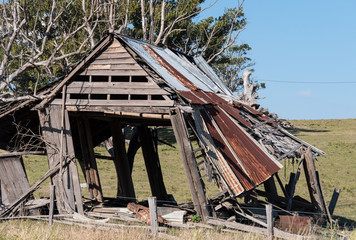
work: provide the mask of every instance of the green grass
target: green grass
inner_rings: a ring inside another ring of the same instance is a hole
[[[304,120],[292,121],[298,128],[292,131],[295,135],[327,153],[327,158],[319,157],[316,166],[319,173],[327,202],[330,201],[333,191],[335,187],[340,188],[341,192],[338,203],[335,210],[334,215],[339,216],[356,221],[356,119],[347,119],[345,120]],[[159,144],[159,153],[164,180],[168,193],[173,194],[178,203],[191,201],[191,197],[182,162],[171,129],[162,129],[159,133],[159,138],[175,146],[175,149],[167,145]],[[133,178],[136,195],[139,200],[147,199],[151,194],[146,170],[141,150],[139,150],[135,159],[133,171]],[[115,197],[117,180],[114,165],[111,161],[98,159],[97,163],[104,196],[109,197]],[[47,160],[45,156],[25,156],[24,160],[27,173],[30,184],[36,182],[48,169]],[[303,173],[302,173],[296,189],[295,193],[309,200],[309,196]],[[286,170],[281,170],[280,175],[283,181],[287,182],[289,177],[289,172],[297,169],[297,163],[287,162],[283,161]],[[49,184],[47,180],[35,194],[36,197],[49,196]],[[217,189],[213,183],[207,183],[207,194],[210,198],[217,193]],[[95,151],[103,155],[109,155],[103,147],[97,147]],[[87,190],[83,187],[83,196],[89,197]],[[81,170],[78,168],[82,184],[84,180]]]
[[[334,188],[341,188],[340,196],[335,210],[333,215],[341,216],[356,221],[356,119],[346,119],[344,120],[305,120],[291,121],[300,128],[292,132],[297,136],[327,153],[327,158],[319,157],[316,166],[319,172],[322,185],[327,202],[330,201]],[[302,181],[297,184],[297,191],[302,193],[302,196],[307,197],[308,194],[303,181],[305,177],[301,176]]]

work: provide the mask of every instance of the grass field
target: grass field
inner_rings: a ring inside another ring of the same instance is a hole
[[[347,119],[345,120],[304,120],[292,121],[298,128],[292,131],[297,136],[322,150],[327,153],[327,157],[318,157],[317,167],[327,201],[331,199],[332,193],[335,187],[340,188],[341,192],[339,200],[335,210],[334,215],[341,220],[348,219],[352,225],[356,219],[356,119]],[[162,144],[158,146],[165,184],[168,192],[173,194],[178,203],[191,201],[189,189],[184,172],[178,149]],[[133,174],[133,179],[137,197],[140,200],[147,199],[150,195],[148,179],[141,152],[139,151],[135,160]],[[98,167],[104,196],[109,197],[114,197],[116,193],[116,175],[113,163],[111,161],[98,159]],[[32,184],[42,176],[48,169],[46,157],[25,156],[24,160],[26,169],[30,184]],[[296,194],[308,199],[309,197],[303,174],[302,174],[297,185]],[[286,170],[281,170],[280,175],[283,181],[287,182],[290,171],[297,168],[297,164],[283,161]],[[159,138],[176,146],[171,129],[165,129],[159,132]],[[35,194],[36,197],[49,196],[49,183],[47,180]],[[217,193],[217,188],[211,183],[207,183],[207,195],[211,197]],[[197,239],[213,239],[212,236],[216,237],[215,233],[204,233],[201,237],[199,232]],[[95,152],[108,156],[104,148],[98,147]],[[50,239],[58,239],[55,237],[51,237],[55,230],[46,230]],[[0,225],[0,236],[4,236],[4,226],[5,222]],[[232,235],[222,235],[222,239],[231,239]],[[82,193],[85,197],[89,196],[87,191],[84,187]],[[195,232],[187,234],[188,238],[193,238]],[[85,182],[82,174],[80,170],[81,182]],[[60,239],[64,239],[69,237],[66,237],[58,237]],[[27,223],[31,225],[36,223]],[[39,237],[39,239],[48,239]]]

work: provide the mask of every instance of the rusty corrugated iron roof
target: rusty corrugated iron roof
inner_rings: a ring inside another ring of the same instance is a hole
[[[225,101],[235,99],[227,88],[222,87],[223,83],[214,75],[201,58],[196,59],[196,63],[190,61],[184,56],[173,52],[167,48],[160,48],[141,41],[135,40],[127,37],[123,37],[124,41],[149,65],[166,81],[167,85],[171,86],[177,93],[193,106],[201,106],[195,111],[199,111],[201,118],[196,118],[195,121],[203,121],[195,123],[202,126],[200,134],[206,133],[210,135],[212,140],[209,144],[214,147],[214,152],[210,151],[212,161],[214,166],[230,189],[230,194],[235,196],[252,189],[265,181],[280,169],[283,166],[278,162],[267,152],[249,134],[243,127],[249,129],[253,125],[241,115],[241,111],[247,112],[263,122],[269,119],[261,113],[243,104],[234,107],[233,102]],[[222,94],[224,98],[221,97],[216,94]]]

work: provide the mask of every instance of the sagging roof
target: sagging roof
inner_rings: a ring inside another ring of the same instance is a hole
[[[113,34],[104,40],[100,41],[90,54],[60,82],[52,88],[47,97],[40,105],[44,105],[61,90],[63,86],[93,58],[97,57],[101,49],[111,44],[111,37],[115,38],[132,51],[159,76],[179,97],[175,105],[189,105],[193,111],[193,123],[199,139],[204,146],[207,154],[212,164],[222,179],[231,195],[235,196],[252,189],[265,181],[282,168],[278,160],[284,157],[298,157],[300,153],[298,151],[302,145],[311,147],[314,153],[324,155],[322,151],[298,139],[279,126],[276,120],[247,105],[239,102],[237,97],[225,86],[212,69],[201,56],[192,57],[173,51],[168,48],[155,46],[145,42],[117,34]]]

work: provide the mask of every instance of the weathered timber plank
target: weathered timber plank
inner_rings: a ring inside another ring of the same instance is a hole
[[[124,88],[137,89],[144,89],[142,88],[149,89],[159,89],[159,88],[155,83],[151,82],[92,82],[74,81],[68,85],[68,90],[71,88],[119,88],[126,89]]]
[[[129,55],[128,54],[126,55],[121,55],[116,57],[118,58],[109,58],[111,59],[99,58],[99,57],[94,60],[90,65],[105,64],[134,64],[136,63],[134,59]]]
[[[209,215],[209,212],[205,195],[204,187],[201,178],[197,165],[194,153],[190,142],[187,128],[184,117],[182,113],[179,108],[171,109],[170,116],[177,143],[179,147],[180,153],[182,159],[189,185],[195,208],[197,212],[202,218],[205,223],[206,219]]]
[[[80,140],[81,151],[82,155],[82,161],[84,162],[85,170],[85,176],[91,198],[96,200],[99,202],[103,202],[102,190],[98,171],[95,157],[94,152],[94,148],[92,140],[92,135],[90,130],[90,126],[89,122],[87,118],[77,118],[77,122]]]
[[[91,64],[85,69],[92,70],[142,70],[142,69],[139,65],[135,64]]]
[[[46,146],[47,150],[49,166],[51,168],[61,162],[61,158],[63,158],[64,163],[71,161],[72,162],[75,157],[69,120],[67,111],[63,111],[64,117],[64,126],[61,126],[62,113],[61,109],[61,105],[50,105],[39,112],[42,134],[46,142],[50,144]],[[53,183],[57,186],[56,191],[57,207],[60,213],[69,213],[75,210],[75,202],[76,200],[78,210],[80,211],[80,205],[82,205],[82,200],[80,196],[75,197],[74,190],[74,183],[76,189],[80,189],[79,182],[79,178],[73,180],[73,174],[78,174],[77,171],[76,164],[75,163],[64,166],[59,173],[52,177]],[[63,128],[63,140],[61,140],[62,130]],[[61,151],[64,156],[60,156]],[[60,149],[62,147],[62,152]]]
[[[87,75],[100,76],[148,76],[148,74],[143,70],[124,70],[126,69],[118,70],[96,70],[91,70],[87,69],[82,72],[79,74],[83,76],[84,75],[89,76]]]
[[[148,95],[158,95],[167,94],[169,93],[164,90],[159,88],[143,88],[145,87],[139,88],[122,88],[118,87],[112,88],[108,86],[105,86],[101,87],[94,87],[90,88],[78,87],[74,87],[68,88],[68,93],[73,94],[73,93],[78,94],[136,94],[143,95],[141,94]]]
[[[141,107],[145,106],[146,107],[158,107],[165,106],[169,107],[174,105],[174,101],[173,100],[169,101],[165,100],[108,100],[104,100],[74,99],[70,99],[66,101],[66,105],[73,106],[85,105],[85,106],[89,105],[94,106],[128,106],[135,107],[133,106]],[[61,104],[61,100],[60,99],[57,99],[53,100],[53,105]]]
[[[161,107],[143,106],[112,106],[102,105],[98,105],[96,106],[66,106],[66,109],[71,112],[97,112],[102,113],[106,111],[113,112],[135,112],[151,114],[151,113],[160,114],[169,114],[169,108],[160,106]]]
[[[316,209],[317,212],[323,214],[327,215],[327,211],[325,208],[323,198],[321,191],[321,189],[318,183],[314,161],[311,150],[309,147],[308,149],[304,154],[304,159],[305,159],[303,163],[305,175],[307,182],[310,197],[313,204]]]
[[[11,157],[4,157],[0,158],[0,178],[1,186],[0,184],[2,199],[2,204],[7,205],[11,204],[14,202],[25,192],[30,188],[23,165],[21,163],[21,157],[17,156],[13,156]]]

